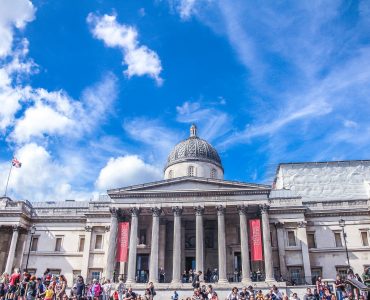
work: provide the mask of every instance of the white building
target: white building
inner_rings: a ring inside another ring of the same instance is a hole
[[[311,283],[314,277],[320,275],[326,278],[334,278],[336,274],[345,272],[349,263],[356,273],[362,274],[364,267],[370,265],[369,236],[370,222],[369,207],[370,161],[351,161],[288,163],[279,164],[273,186],[224,180],[222,163],[216,150],[207,142],[197,137],[194,125],[189,138],[179,143],[170,154],[164,170],[165,180],[109,190],[108,196],[97,201],[81,202],[68,200],[64,202],[37,202],[17,201],[6,198],[0,199],[0,269],[9,271],[18,266],[41,275],[47,267],[54,273],[64,273],[70,282],[77,273],[87,277],[111,278],[115,275],[122,274],[132,286],[143,279],[144,270],[151,281],[158,282],[158,269],[162,267],[166,272],[165,282],[156,285],[190,288],[190,284],[181,284],[181,275],[184,269],[211,270],[218,268],[219,284],[228,287],[231,281],[239,280],[246,284],[251,282],[251,272],[261,269],[267,283],[281,278],[296,283]],[[264,261],[252,262],[250,256],[251,245],[248,240],[249,219],[261,219]],[[127,263],[115,263],[117,242],[117,226],[120,221],[130,221],[130,240]],[[235,268],[241,271],[240,277],[234,277]],[[33,225],[36,232],[30,233]]]

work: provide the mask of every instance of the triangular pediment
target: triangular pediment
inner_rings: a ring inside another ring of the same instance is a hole
[[[213,191],[244,191],[249,190],[251,191],[256,190],[260,191],[265,190],[269,190],[271,187],[267,185],[258,184],[214,179],[195,177],[181,177],[172,179],[165,180],[138,185],[109,190],[108,191],[109,195],[125,194],[138,193],[151,193],[176,192]]]

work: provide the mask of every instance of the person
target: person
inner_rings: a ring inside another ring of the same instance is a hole
[[[279,290],[276,285],[273,285],[272,288],[272,292],[273,298],[274,300],[274,296],[276,300],[281,300],[283,299],[283,295],[282,294]]]
[[[234,271],[233,276],[234,274],[233,279],[234,282],[239,282],[239,272],[237,268],[235,268]]]
[[[125,295],[123,300],[132,300],[136,299],[136,295],[133,291],[131,287],[129,288],[128,289]]]
[[[207,282],[211,282],[212,280],[212,272],[210,268],[208,268],[206,272],[206,280]]]
[[[159,271],[159,279],[160,283],[164,283],[165,281],[165,272],[163,268],[161,267]]]
[[[300,300],[300,299],[297,294],[298,293],[293,293],[291,297],[291,300]]]
[[[264,296],[262,290],[259,290],[256,295],[256,300],[263,300],[264,298]]]
[[[45,294],[46,288],[42,281],[42,278],[38,277],[37,280],[37,292],[36,297],[37,299],[41,299],[43,298]]]
[[[75,294],[77,298],[77,300],[81,300],[84,297],[85,293],[85,287],[86,287],[82,276],[80,274],[78,277],[77,275],[76,285]]]
[[[209,284],[206,289],[205,296],[206,299],[211,299],[214,293],[213,286],[210,284]]]
[[[119,295],[118,288],[116,288],[112,295],[113,300],[119,300]]]
[[[370,267],[368,267],[364,269],[364,273],[362,274],[363,282],[369,289],[370,287]],[[370,300],[370,292],[368,292],[367,295],[367,299]]]
[[[190,284],[193,280],[193,271],[191,268],[188,273],[188,281]]]
[[[143,295],[144,300],[152,300],[153,298],[151,294],[151,292],[149,288],[146,288],[144,293],[144,297]]]
[[[104,283],[102,287],[103,293],[103,300],[108,300],[110,299],[110,295],[111,293],[112,287],[111,283],[109,279],[107,279]]]
[[[56,284],[55,289],[56,295],[56,299],[58,300],[62,300],[64,294],[65,294],[67,286],[67,282],[65,277],[64,275],[60,275],[59,280]]]
[[[345,286],[343,281],[340,275],[338,274],[337,274],[335,283],[334,283],[336,290],[336,295],[338,300],[343,300],[343,296],[344,288]]]
[[[36,276],[32,275],[30,278],[29,282],[27,283],[25,291],[26,299],[29,300],[35,300],[37,293],[37,289]]]
[[[52,285],[49,285],[49,286],[45,293],[45,297],[44,300],[52,300],[54,295],[54,290]]]
[[[257,281],[262,281],[262,273],[260,269],[258,269],[256,273],[257,279]]]
[[[123,280],[123,277],[121,276],[118,284],[117,289],[119,297],[119,300],[122,300],[125,293],[125,284]]]
[[[238,289],[237,287],[233,287],[230,294],[228,295],[227,300],[239,300]]]
[[[178,295],[177,291],[174,291],[174,293],[171,297],[172,300],[178,300],[179,295]]]
[[[316,287],[318,294],[319,292],[320,299],[322,298],[324,294],[323,285],[322,281],[321,276],[318,276],[316,282]]]
[[[148,288],[150,293],[151,299],[155,299],[154,298],[156,294],[153,282],[149,282],[148,287],[146,288]]]
[[[331,294],[329,289],[327,288],[325,288],[324,291],[324,295],[322,299],[325,300],[331,300],[332,296],[332,294]]]
[[[199,270],[197,274],[195,274],[192,282],[192,287],[195,288],[199,288],[200,286],[200,276],[202,275],[202,271]]]
[[[201,293],[199,288],[194,288],[194,292],[192,298],[192,300],[204,300],[204,299]]]
[[[242,300],[248,300],[249,298],[249,294],[250,296],[249,292],[248,292],[246,287],[243,287],[239,294],[239,299]]]
[[[312,293],[311,288],[307,288],[306,292],[303,298],[303,300],[316,300],[314,294]]]
[[[210,299],[213,300],[219,300],[219,299],[217,294],[214,290]]]
[[[100,298],[102,291],[102,289],[100,283],[96,280],[98,279],[93,279],[93,284],[91,286],[91,293],[92,297],[94,300],[98,300]]]
[[[13,274],[10,276],[9,280],[9,284],[8,291],[6,297],[6,299],[13,299],[15,295],[16,290],[21,278],[19,269],[15,269]]]

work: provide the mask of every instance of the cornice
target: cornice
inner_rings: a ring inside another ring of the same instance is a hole
[[[216,196],[228,196],[237,195],[235,196],[244,195],[269,195],[270,190],[266,189],[267,190],[246,190],[242,191],[238,190],[232,191],[176,191],[154,192],[128,192],[126,191],[122,193],[110,194],[111,199],[138,198],[162,198],[183,197]]]
[[[360,209],[344,210],[346,209],[341,210],[329,211],[331,210],[311,211],[306,211],[305,216],[308,217],[323,217],[328,216],[332,217],[351,216],[355,216],[370,215],[370,212],[367,207],[366,209]]]

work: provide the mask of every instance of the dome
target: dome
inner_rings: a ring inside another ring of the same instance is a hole
[[[213,164],[217,166],[223,170],[221,160],[215,148],[206,141],[198,137],[196,131],[197,129],[195,125],[192,125],[190,129],[190,137],[187,139],[182,141],[176,145],[169,155],[166,164],[165,169],[175,164],[183,162],[196,161],[205,162]]]

